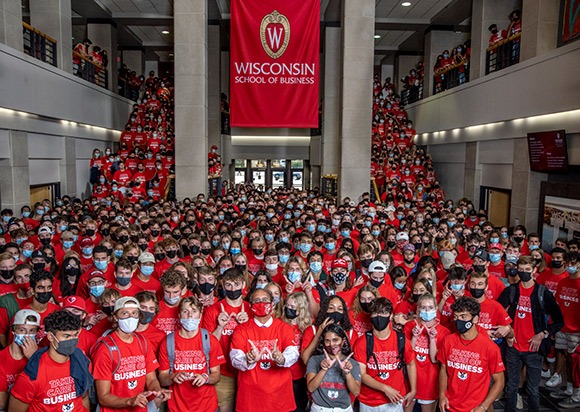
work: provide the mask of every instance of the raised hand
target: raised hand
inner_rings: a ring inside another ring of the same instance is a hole
[[[272,360],[273,360],[279,365],[283,365],[285,362],[285,358],[281,351],[279,349],[277,345],[278,341],[278,339],[277,338],[274,342],[273,349],[271,353]]]
[[[427,328],[427,330],[429,338],[434,339],[436,338],[438,333],[436,327],[431,327],[433,328]]]
[[[261,358],[264,353],[264,350],[260,351],[258,349],[255,344],[252,340],[248,340],[249,344],[250,342],[251,350],[246,353],[246,357],[248,364],[252,364],[258,362]]]
[[[249,317],[247,313],[243,304],[242,303],[241,311],[237,314],[236,319],[239,324],[244,323],[248,321],[249,319]]]
[[[351,362],[350,363],[350,359],[353,355],[353,353],[350,353],[342,362],[337,355],[336,360],[337,361],[344,375],[351,373],[353,366]]]
[[[325,357],[326,358],[322,360],[320,366],[322,370],[326,371],[330,369],[334,364],[337,360],[337,358],[331,359],[329,355],[325,349],[323,349]]]
[[[412,330],[412,332],[413,336],[418,337],[420,336],[422,332],[425,328],[424,326],[419,327],[417,324]]]
[[[220,303],[221,312],[218,316],[217,320],[220,327],[225,327],[230,320],[232,316],[235,316],[235,314],[228,314],[225,310],[223,303]]]

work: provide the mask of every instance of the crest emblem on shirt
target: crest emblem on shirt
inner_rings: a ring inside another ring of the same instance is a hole
[[[271,365],[271,363],[269,362],[260,362],[260,367],[262,370],[266,370],[270,369]]]
[[[74,410],[74,404],[72,401],[71,403],[62,405],[62,412],[70,412]]]
[[[330,389],[327,393],[329,398],[332,399],[337,399],[339,395],[339,392],[337,391],[332,391]]]
[[[378,374],[380,378],[380,379],[385,380],[387,380],[388,379],[390,375],[389,372],[379,372]]]
[[[459,371],[458,374],[458,378],[461,380],[466,380],[468,378],[468,374],[465,372],[463,372]]]
[[[424,362],[426,361],[426,357],[425,355],[417,354],[417,356],[416,357],[419,362]]]
[[[526,314],[522,312],[519,312],[518,314],[518,318],[523,319],[526,317]]]
[[[137,386],[137,380],[131,380],[133,381],[128,381],[128,387],[130,390],[134,390]]]

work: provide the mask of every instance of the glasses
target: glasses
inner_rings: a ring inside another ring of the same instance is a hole
[[[256,299],[251,302],[252,304],[265,303],[271,303],[270,299],[266,297],[262,299]]]

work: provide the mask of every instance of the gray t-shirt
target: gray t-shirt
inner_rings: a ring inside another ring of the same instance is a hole
[[[336,361],[331,368],[326,373],[323,380],[318,388],[312,393],[312,397],[315,404],[319,406],[331,408],[335,407],[342,408],[347,408],[351,403],[349,391],[346,382],[346,378],[342,374],[339,364]],[[325,357],[324,355],[317,355],[311,357],[308,362],[306,373],[318,373],[321,369],[320,364]],[[359,364],[351,358],[351,363],[353,366],[351,373],[354,379],[360,382],[361,376]]]

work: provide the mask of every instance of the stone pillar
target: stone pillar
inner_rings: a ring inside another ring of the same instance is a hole
[[[406,76],[408,76],[411,69],[416,67],[417,63],[419,63],[423,58],[423,56],[405,55],[399,55],[395,58],[394,77],[392,78],[392,82],[395,86],[398,91],[402,90],[403,83],[400,81]],[[384,77],[382,81],[384,84]]]
[[[221,135],[221,145],[218,145],[221,147],[222,165],[223,166],[222,173],[222,180],[232,180],[235,174],[234,159],[232,159],[232,140],[231,135]]]
[[[221,57],[220,64],[220,88],[221,92],[228,94],[228,102],[229,100],[229,88],[230,90],[229,83],[230,79],[229,78],[229,63],[230,65],[229,56],[229,52],[225,51],[220,53],[220,59]]]
[[[87,37],[93,42],[92,46],[98,46],[107,51],[108,57],[108,63],[107,67],[108,73],[108,80],[107,89],[117,93],[118,80],[117,59],[118,54],[117,45],[117,30],[116,25],[110,24],[101,24],[89,23],[87,26]]]
[[[536,228],[538,223],[539,202],[540,192],[540,183],[548,179],[548,175],[544,173],[531,172],[529,162],[527,138],[514,139],[514,153],[512,177],[512,187],[510,217],[510,224],[514,225],[516,221],[528,228]]]
[[[509,27],[509,15],[511,11],[520,7],[521,2],[516,0],[473,0],[472,7],[471,34],[471,49],[472,51],[470,63],[470,81],[485,75],[486,50],[489,44],[489,39],[491,35],[488,29],[490,25],[495,23],[500,31]]]
[[[340,97],[341,85],[340,81],[341,61],[341,27],[326,27],[324,35],[325,36],[324,59],[324,90],[322,124],[322,131],[321,154],[322,162],[321,174],[338,174],[340,167],[340,110],[341,106]]]
[[[342,77],[341,81],[342,103],[340,108],[341,158],[339,177],[339,195],[341,199],[347,196],[355,200],[364,192],[369,191],[370,185],[371,127],[372,111],[372,89],[374,50],[375,0],[342,0]]]
[[[223,158],[224,148],[220,145],[221,129],[220,92],[220,29],[219,25],[210,25],[208,28],[208,147],[214,145],[218,146],[218,152]]]
[[[474,205],[478,205],[480,196],[481,176],[482,170],[479,161],[479,142],[468,142],[466,145],[465,172],[464,189],[464,196],[472,200]]]
[[[143,74],[147,79],[148,75],[148,72],[145,67],[145,53],[141,50],[122,50],[122,63],[127,65],[128,69],[136,71],[137,75]]]
[[[9,208],[14,210],[15,214],[19,213],[21,207],[30,203],[29,161],[28,156],[28,136],[26,132],[10,130],[9,133],[9,140],[10,148],[9,157],[4,159],[0,159],[0,184],[2,208]]]
[[[64,151],[63,156],[60,160],[61,193],[61,195],[77,196],[76,189],[77,191],[76,164],[76,139],[72,137],[64,137]]]
[[[437,56],[441,54],[445,50],[449,50],[450,54],[452,49],[469,38],[469,33],[456,33],[453,31],[438,31],[432,30],[427,33],[425,37],[424,56],[425,68],[423,92],[423,96],[425,97],[433,95],[433,68],[437,60]]]
[[[19,51],[23,51],[22,19],[22,5],[21,0],[0,0],[0,43],[4,44]]]
[[[67,72],[72,73],[72,39],[71,0],[30,0],[30,11],[31,25],[40,31],[54,38],[57,42],[57,64],[59,68]]]
[[[158,60],[146,60],[145,62],[145,66],[143,74],[147,77],[149,76],[149,71],[154,71],[158,76],[159,66],[158,68],[159,62]]]
[[[176,197],[181,200],[186,197],[195,196],[199,193],[207,193],[208,186],[207,175],[208,127],[208,46],[207,23],[207,0],[175,0],[174,5],[175,90],[176,174]]]
[[[557,41],[559,18],[560,0],[526,0],[522,9],[522,27],[521,48],[520,61],[524,61],[554,49],[557,47]]]

